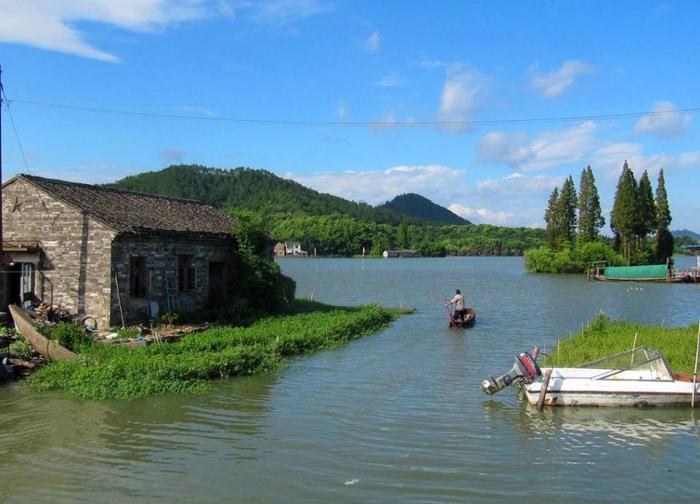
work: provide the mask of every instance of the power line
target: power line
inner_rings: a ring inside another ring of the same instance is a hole
[[[9,101],[35,106],[86,112],[169,119],[207,121],[214,122],[226,122],[244,124],[274,125],[287,126],[374,127],[382,128],[397,127],[411,128],[422,127],[435,127],[452,128],[496,125],[572,122],[591,120],[637,118],[644,116],[653,116],[676,115],[695,112],[700,112],[700,107],[683,108],[679,109],[636,112],[610,113],[570,116],[512,118],[488,120],[440,121],[325,121],[303,120],[268,119],[202,116],[187,114],[175,114],[128,110],[63,104],[32,100],[18,99],[8,100],[5,96],[9,109]]]
[[[0,92],[3,98],[0,102],[4,102],[6,108],[10,117],[10,121],[18,146],[20,152],[27,172],[30,172],[30,169],[18,134],[14,120],[10,105],[11,102],[8,99],[5,93],[4,87],[0,84]]]

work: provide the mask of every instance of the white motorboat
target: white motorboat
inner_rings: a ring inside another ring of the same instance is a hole
[[[674,373],[660,351],[647,347],[638,348],[610,356],[579,367],[551,367],[551,373],[543,400],[545,405],[590,406],[653,406],[690,405],[694,387],[696,404],[700,403],[700,384],[690,375]],[[541,370],[529,354],[522,354],[516,358],[516,364],[510,372],[496,379],[490,378],[482,382],[482,387],[486,393],[492,394],[512,383],[520,385],[529,403],[536,404],[541,394],[548,368]]]

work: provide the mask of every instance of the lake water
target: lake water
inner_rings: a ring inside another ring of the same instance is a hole
[[[540,344],[548,348],[602,310],[612,316],[641,322],[688,325],[700,317],[700,286],[587,282],[582,275],[558,276],[525,274],[521,258],[449,258],[441,259],[281,259],[282,270],[297,281],[297,295],[335,304],[377,303],[382,305],[416,307],[417,313],[402,318],[383,331],[332,350],[297,359],[272,376],[227,380],[207,395],[161,397],[131,402],[73,400],[54,394],[31,394],[16,385],[0,388],[0,502],[259,502],[263,501],[346,502],[505,502],[541,500],[557,502],[628,501],[696,502],[700,484],[700,429],[690,409],[621,409],[547,408],[542,414],[517,401],[511,389],[486,397],[478,386],[483,377],[508,371],[516,353]],[[444,301],[457,287],[462,289],[468,304],[478,311],[477,325],[464,331],[448,329]],[[692,258],[679,258],[677,265],[691,265]]]

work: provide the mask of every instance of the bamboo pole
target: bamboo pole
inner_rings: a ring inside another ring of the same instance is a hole
[[[698,326],[698,336],[697,341],[695,361],[693,379],[693,386],[691,400],[691,407],[694,408],[695,406],[695,395],[697,379],[698,367],[698,357],[700,353],[700,320]]]
[[[118,279],[118,275],[116,271],[115,272],[114,276],[115,280],[115,283],[117,291],[117,296],[120,313],[121,320],[122,324],[122,328],[125,328],[125,323],[123,310],[121,297]]]
[[[542,411],[545,402],[545,398],[548,387],[549,382],[552,374],[553,369],[551,367],[545,371],[544,376],[537,403],[537,407],[538,411]]]

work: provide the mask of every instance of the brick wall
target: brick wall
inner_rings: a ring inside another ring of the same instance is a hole
[[[236,261],[233,242],[227,240],[205,241],[192,241],[178,238],[158,237],[149,238],[132,236],[121,236],[116,238],[112,245],[113,272],[117,275],[122,307],[126,324],[146,319],[150,312],[150,303],[155,301],[161,314],[169,310],[166,288],[166,277],[170,278],[171,292],[174,304],[174,311],[181,313],[191,312],[208,305],[212,302],[223,302],[235,289]],[[148,296],[141,298],[132,296],[130,269],[131,257],[143,257],[150,282]],[[178,256],[190,256],[192,266],[196,272],[196,279],[193,290],[180,291],[178,283]],[[214,299],[210,301],[209,282],[209,262],[223,262],[224,284],[215,294]],[[111,300],[111,325],[121,325],[121,316],[119,308],[119,301],[115,287]],[[113,279],[113,286],[117,282]]]
[[[94,316],[100,326],[108,325],[110,313],[110,289],[111,243],[115,233],[109,228],[40,190],[25,180],[17,179],[3,188],[3,239],[8,242],[38,242],[41,248],[39,271],[35,275],[35,294],[44,301],[62,306],[72,314]]]

